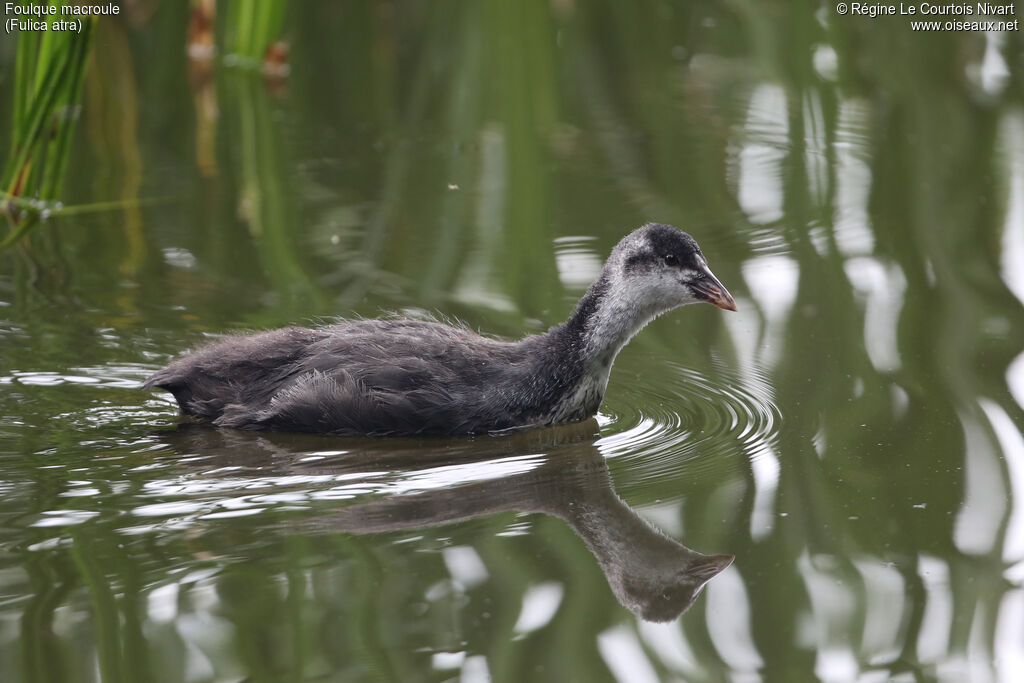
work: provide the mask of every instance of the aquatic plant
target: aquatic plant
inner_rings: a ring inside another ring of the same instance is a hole
[[[18,37],[14,82],[11,147],[0,180],[2,208],[9,220],[10,230],[0,242],[0,250],[10,247],[28,233],[55,206],[67,166],[71,139],[78,118],[83,79],[96,17],[81,17],[78,31],[22,31]]]
[[[247,66],[272,72],[286,59],[286,48],[279,42],[284,20],[286,3],[282,0],[263,0],[257,3],[236,1],[227,3],[226,9],[221,13],[224,19],[220,36],[220,48],[226,64],[233,66]]]

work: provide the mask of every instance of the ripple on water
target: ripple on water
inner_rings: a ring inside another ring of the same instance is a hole
[[[596,444],[607,457],[624,457],[643,462],[646,474],[666,474],[677,471],[681,460],[699,457],[696,467],[711,466],[722,455],[735,455],[738,451],[750,459],[773,448],[781,422],[780,411],[772,399],[770,386],[756,374],[742,377],[718,371],[713,377],[668,361],[656,382],[618,383],[610,393],[599,419],[605,436]]]
[[[124,401],[109,396],[59,416],[62,426],[73,429],[104,427],[115,429],[97,433],[98,440],[80,441],[81,446],[125,455],[149,451],[156,459],[124,472],[124,481],[104,484],[117,488],[125,514],[109,521],[127,535],[189,528],[206,520],[257,515],[271,511],[309,510],[340,500],[412,494],[520,474],[538,466],[554,445],[542,443],[515,446],[513,436],[439,442],[435,445],[376,440],[371,450],[415,453],[421,465],[397,470],[373,467],[372,461],[353,468],[350,451],[366,447],[361,442],[314,439],[293,442],[290,437],[207,429],[190,432],[140,433],[133,427],[168,424],[167,404],[126,390]],[[604,436],[595,445],[605,457],[626,459],[644,480],[678,474],[682,463],[693,474],[739,457],[754,458],[773,447],[781,420],[768,383],[755,374],[735,375],[725,368],[700,372],[669,362],[661,365],[657,381],[614,381],[599,419]],[[17,383],[36,384],[80,383],[70,378],[89,377],[91,384],[133,391],[151,369],[140,366],[77,368],[67,373],[14,373]],[[66,527],[86,522],[99,513],[88,503],[106,500],[90,477],[77,477],[60,497],[80,509],[47,511],[39,516],[36,526]],[[556,430],[532,430],[519,436],[540,439]],[[493,456],[481,461],[481,450],[495,449]],[[590,444],[591,426],[582,442]]]
[[[791,254],[791,249],[782,231],[774,226],[766,227],[756,226],[746,231],[746,243],[752,254],[760,255]]]
[[[291,509],[304,509],[323,501],[353,500],[369,496],[411,495],[520,474],[537,467],[544,458],[536,455],[520,455],[496,459],[393,471],[363,467],[353,472],[337,470],[329,460],[303,474],[291,472],[286,474],[221,467],[197,471],[167,479],[155,478],[144,485],[140,499],[157,499],[161,502],[146,502],[131,509],[131,514],[140,517],[177,518],[177,523],[185,525],[199,519],[210,519],[228,513],[239,517],[247,508],[254,514],[273,507],[287,506]]]
[[[138,388],[146,377],[153,372],[153,368],[142,364],[124,363],[69,368],[67,372],[39,371],[26,371],[12,370],[8,376],[0,376],[0,384],[17,384],[29,386],[54,386],[66,384],[85,384],[111,387]]]
[[[171,395],[152,395],[137,392],[143,382],[155,369],[149,365],[136,363],[111,363],[102,365],[70,367],[61,371],[23,370],[11,370],[0,376],[0,385],[10,385],[18,397],[29,397],[37,415],[41,413],[40,406],[45,406],[52,418],[51,426],[68,430],[79,430],[91,433],[97,428],[167,425],[177,412]],[[0,405],[7,413],[0,421],[1,426],[22,426],[26,416],[17,417],[16,413],[23,401],[16,397],[6,405]]]

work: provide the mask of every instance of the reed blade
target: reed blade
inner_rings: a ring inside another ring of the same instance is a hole
[[[7,198],[0,205],[0,211],[7,214],[11,229],[0,241],[0,251],[21,240],[42,218],[42,205],[12,201],[21,197],[43,202],[57,199],[67,167],[73,133],[77,123],[86,64],[89,57],[96,17],[81,17],[80,32],[63,31],[21,32],[18,36],[13,94],[11,147],[0,177],[0,190]],[[59,7],[67,3],[57,0],[52,5]]]

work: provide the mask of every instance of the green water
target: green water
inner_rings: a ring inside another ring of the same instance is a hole
[[[1020,681],[1024,676],[1024,46],[1021,33],[912,32],[905,17],[837,17],[830,6],[801,3],[651,3],[493,0],[419,3],[293,3],[285,20],[291,72],[276,80],[186,57],[187,3],[132,3],[118,19],[100,21],[65,191],[67,205],[122,201],[120,208],[50,219],[19,249],[0,255],[0,681]],[[652,219],[692,232],[741,310],[691,306],[655,321],[622,351],[597,420],[570,427],[471,440],[369,440],[181,428],[170,396],[138,389],[144,378],[180,353],[222,333],[388,311],[450,315],[488,333],[513,338],[562,321],[622,234]],[[697,554],[736,556],[684,612]],[[0,92],[11,91],[14,36],[0,36]],[[9,102],[0,98],[0,137],[8,134]]]

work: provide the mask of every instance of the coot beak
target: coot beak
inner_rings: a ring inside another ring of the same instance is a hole
[[[737,311],[736,302],[727,290],[709,269],[705,267],[703,276],[690,282],[689,285],[696,297],[725,310]]]

